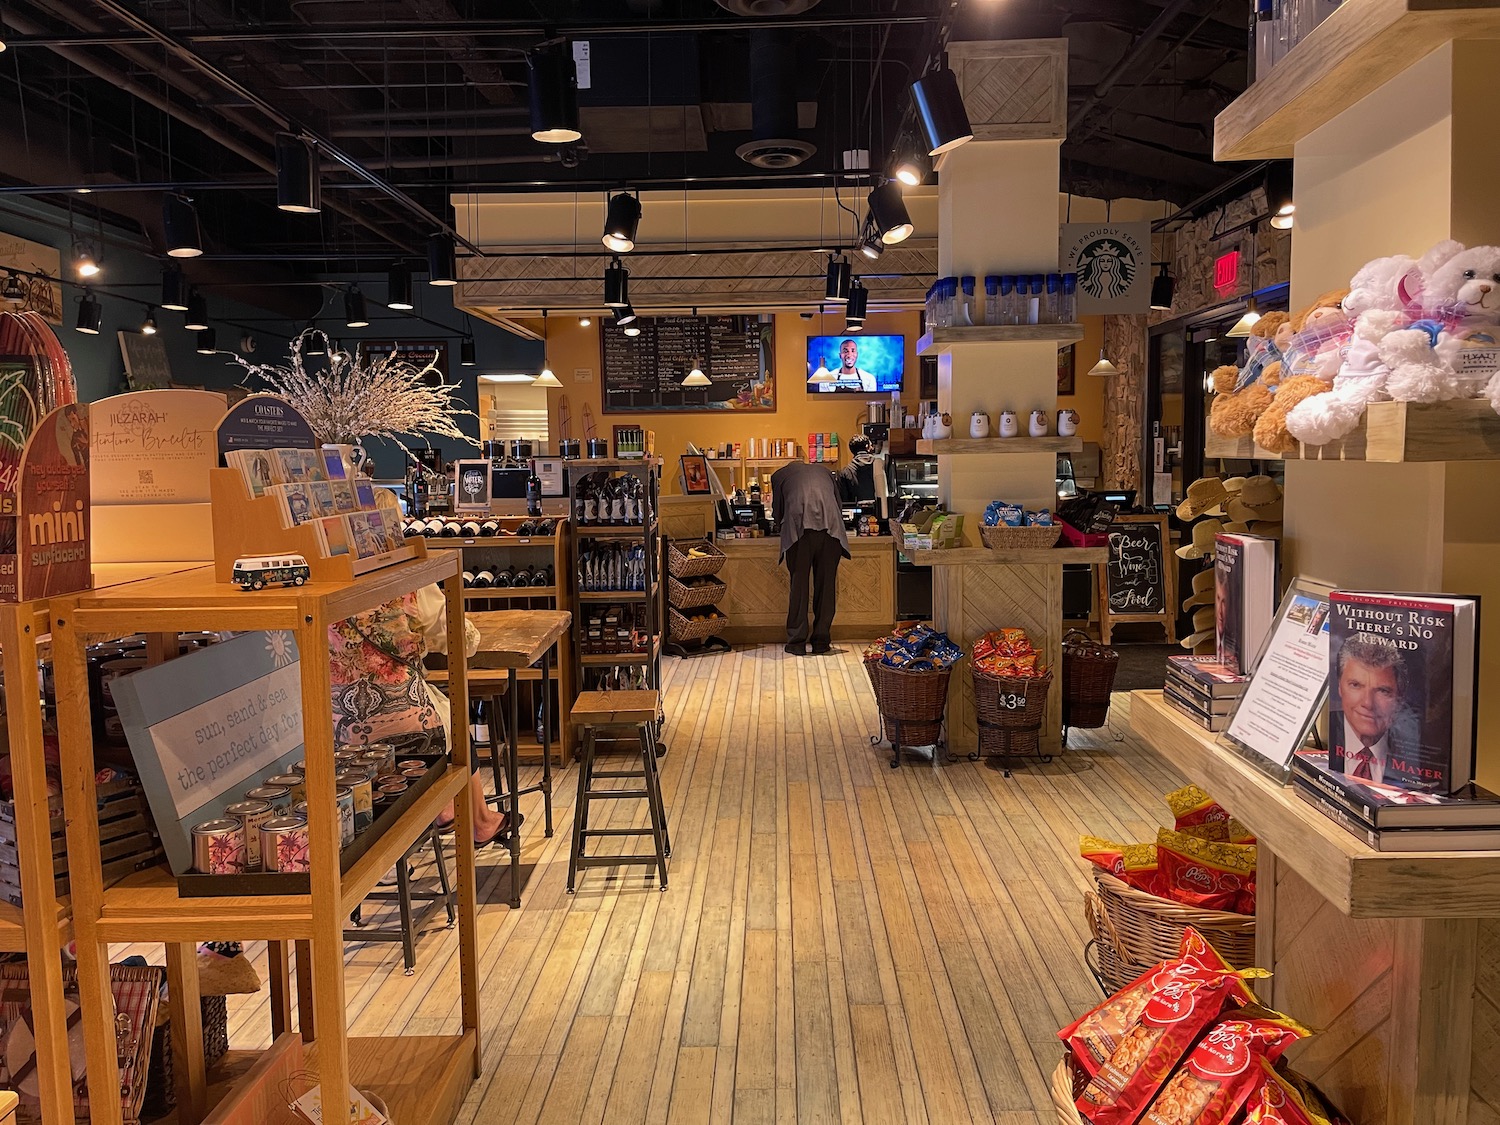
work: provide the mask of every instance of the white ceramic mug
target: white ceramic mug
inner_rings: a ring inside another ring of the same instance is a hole
[[[1009,438],[1018,436],[1019,431],[1018,418],[1015,412],[1010,410],[1005,410],[1000,413],[998,431],[1000,438]]]
[[[1043,437],[1048,435],[1048,413],[1038,409],[1032,411],[1029,417],[1029,433],[1031,437]]]
[[[970,432],[971,438],[978,439],[988,438],[990,431],[990,419],[987,413],[975,410],[971,415]]]
[[[935,429],[934,437],[939,440],[943,440],[951,438],[953,434],[953,420],[951,414],[944,412],[939,416]]]
[[[1080,419],[1076,410],[1069,409],[1058,410],[1057,421],[1057,435],[1065,437],[1071,437],[1076,435]]]

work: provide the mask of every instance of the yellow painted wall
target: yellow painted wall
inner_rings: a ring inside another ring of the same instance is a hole
[[[1079,436],[1083,441],[1097,443],[1102,442],[1106,379],[1086,374],[1097,361],[1102,346],[1104,317],[1088,316],[1081,319],[1086,335],[1074,348],[1074,374],[1075,394],[1070,396],[1059,395],[1057,401],[1058,409],[1074,408],[1080,415]]]

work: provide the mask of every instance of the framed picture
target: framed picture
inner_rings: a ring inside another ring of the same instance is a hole
[[[456,509],[463,511],[488,511],[490,506],[491,480],[491,462],[487,460],[457,460],[455,464],[456,478]]]
[[[683,490],[685,495],[706,495],[711,493],[712,489],[706,457],[700,454],[693,454],[680,457]]]
[[[535,462],[536,470],[541,483],[541,495],[548,498],[565,496],[563,468],[564,463],[561,458],[537,458]]]
[[[1057,356],[1057,396],[1070,396],[1075,394],[1075,354],[1076,344],[1071,344],[1066,347],[1059,349]]]

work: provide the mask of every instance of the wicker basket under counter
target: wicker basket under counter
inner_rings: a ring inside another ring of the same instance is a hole
[[[671,606],[681,610],[715,605],[724,598],[728,588],[724,582],[704,576],[693,582],[687,582],[668,574],[668,600]]]
[[[683,579],[716,575],[725,564],[726,556],[716,545],[706,539],[680,542],[669,539],[667,566],[670,578]],[[704,554],[696,557],[690,556],[688,552],[694,548],[704,550]]]

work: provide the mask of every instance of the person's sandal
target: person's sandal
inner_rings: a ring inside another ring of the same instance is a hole
[[[502,815],[501,825],[491,837],[482,841],[476,839],[475,844],[476,851],[482,850],[489,847],[497,842],[503,846],[509,846],[510,827],[508,823],[509,813]],[[518,814],[518,827],[525,822],[525,814]]]

